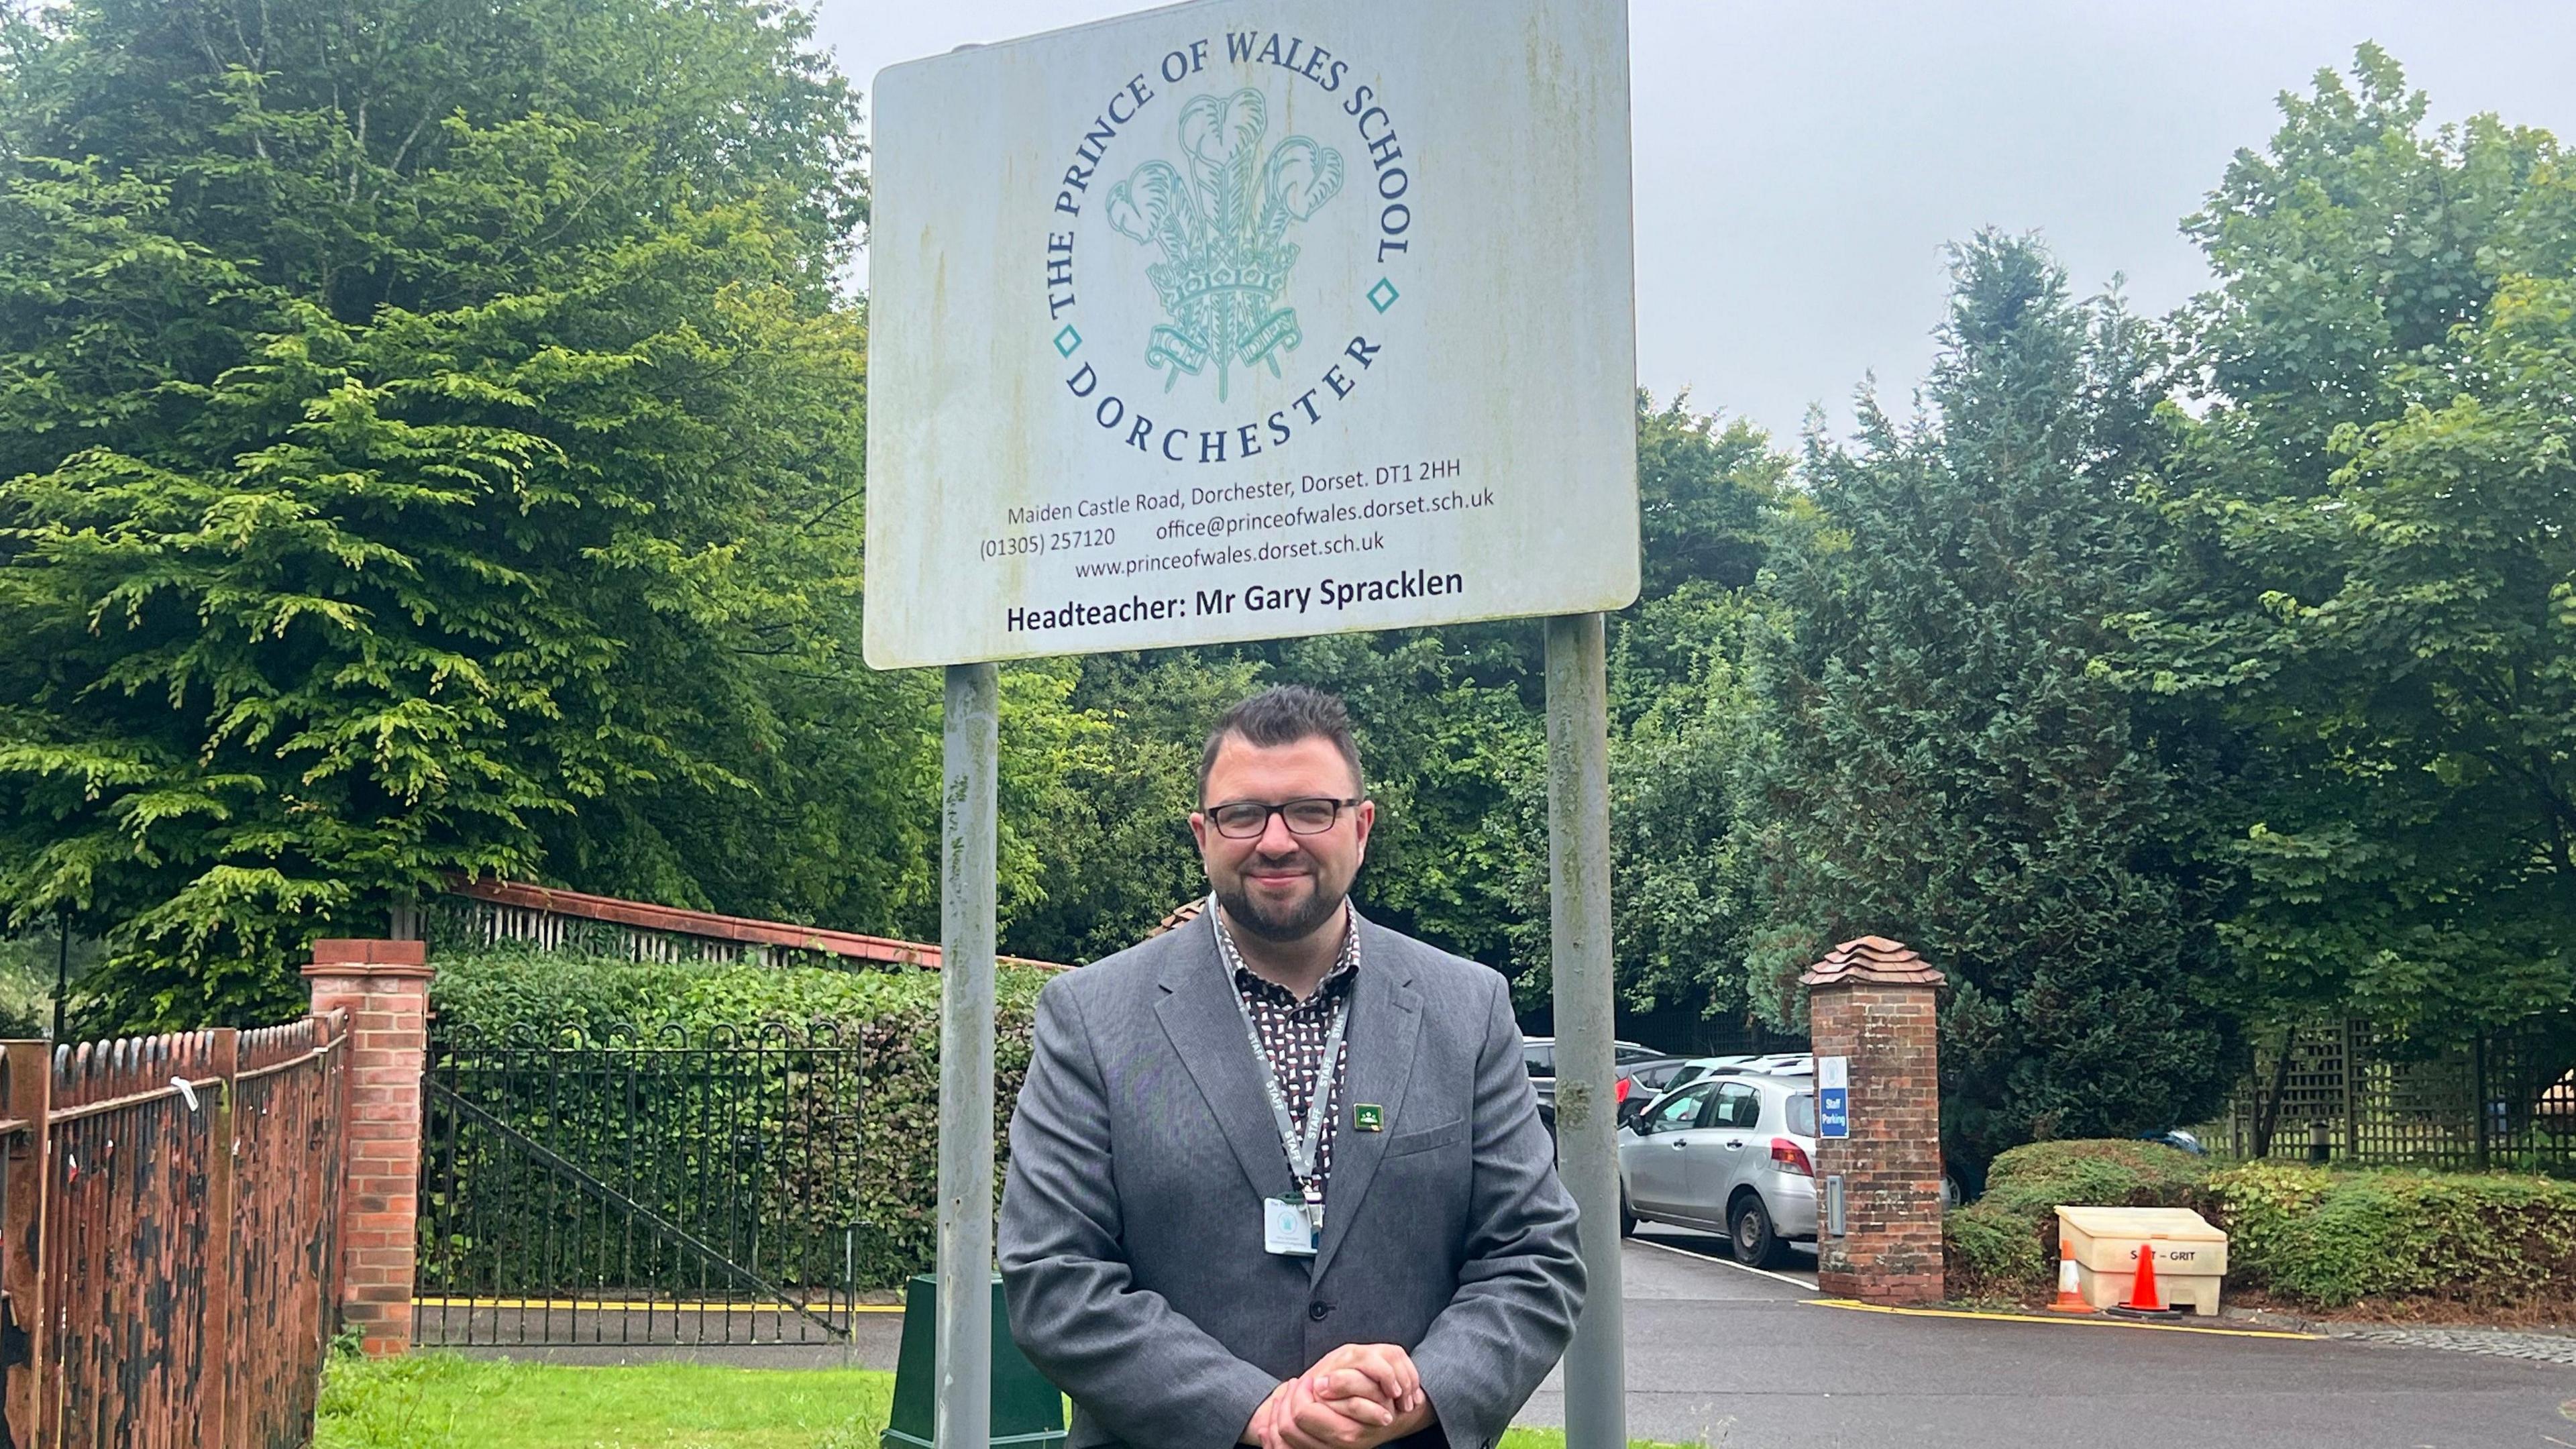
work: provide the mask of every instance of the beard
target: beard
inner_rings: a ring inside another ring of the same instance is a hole
[[[1265,941],[1282,944],[1303,940],[1342,909],[1347,897],[1347,883],[1335,887],[1319,875],[1313,877],[1314,888],[1302,903],[1279,915],[1255,904],[1238,880],[1232,887],[1217,885],[1213,890],[1230,923]]]

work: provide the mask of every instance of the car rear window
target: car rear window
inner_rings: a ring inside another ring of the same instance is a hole
[[[1797,1093],[1788,1098],[1786,1113],[1787,1130],[1792,1134],[1813,1138],[1817,1131],[1815,1096],[1811,1093]]]

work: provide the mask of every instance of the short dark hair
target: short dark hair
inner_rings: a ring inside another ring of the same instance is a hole
[[[1332,742],[1352,770],[1357,796],[1367,794],[1361,765],[1346,706],[1340,697],[1302,685],[1284,685],[1268,688],[1232,706],[1218,720],[1206,740],[1199,767],[1199,796],[1204,803],[1208,778],[1224,739],[1236,735],[1257,748],[1278,748],[1319,736]]]

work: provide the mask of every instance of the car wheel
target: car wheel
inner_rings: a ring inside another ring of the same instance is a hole
[[[1620,1235],[1624,1238],[1631,1237],[1636,1233],[1639,1222],[1631,1207],[1629,1199],[1623,1185],[1620,1197],[1619,1210]]]
[[[1730,1238],[1734,1255],[1738,1262],[1752,1267],[1773,1267],[1785,1251],[1767,1211],[1758,1196],[1748,1193],[1741,1201],[1732,1220]]]

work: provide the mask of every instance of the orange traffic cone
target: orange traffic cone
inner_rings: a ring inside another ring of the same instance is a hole
[[[2157,1283],[2153,1266],[2154,1250],[2151,1243],[2142,1242],[2139,1249],[2137,1270],[2129,1300],[2120,1306],[2131,1311],[2161,1313],[2166,1311]]]
[[[2079,1292],[2078,1267],[2073,1254],[2071,1241],[2061,1238],[2061,1259],[2056,1300],[2051,1306],[2052,1311],[2079,1314],[2090,1314],[2097,1311]]]

